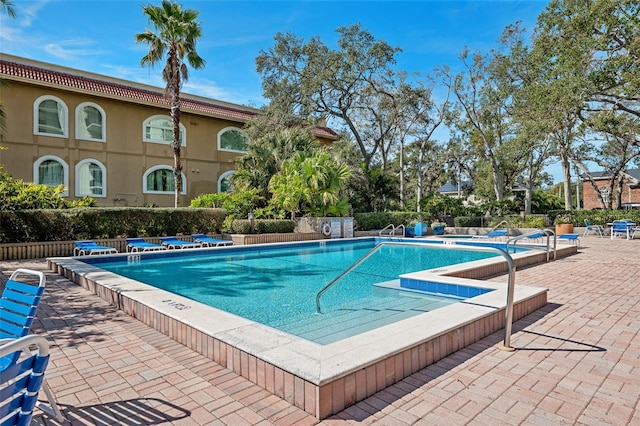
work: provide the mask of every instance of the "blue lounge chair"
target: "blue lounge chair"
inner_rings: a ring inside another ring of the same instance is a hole
[[[142,238],[127,238],[127,249],[126,247],[127,252],[141,252],[161,250],[166,250],[167,247],[161,244],[150,243]]]
[[[562,241],[566,241],[571,242],[579,247],[580,246],[579,239],[579,234],[572,233],[568,233],[566,234],[558,235],[557,240]]]
[[[542,232],[536,232],[528,235],[525,237],[529,240],[533,240],[536,242],[541,242],[543,238],[544,238],[546,234]]]
[[[473,238],[485,238],[490,239],[502,237],[508,235],[508,230],[500,229],[495,229],[497,230],[493,230],[486,234],[482,235],[474,235]]]
[[[17,359],[0,373],[0,378],[0,416],[3,425],[29,425],[33,416],[33,411],[36,406],[62,423],[65,420],[56,403],[53,393],[47,385],[43,377],[49,361],[49,344],[44,337],[37,335],[29,335],[16,339],[0,340],[0,357],[8,357]],[[50,405],[38,400],[38,393],[42,388]],[[37,346],[37,352],[32,354],[30,346]],[[26,355],[18,361],[20,354]]]
[[[0,339],[16,339],[27,335],[34,320],[38,306],[45,289],[46,279],[44,272],[25,269],[17,269],[11,275],[7,282],[0,298]],[[7,366],[15,363],[18,355],[14,354],[7,356],[0,358],[0,371],[4,370]],[[37,285],[21,281],[19,279],[25,280],[26,277],[37,279],[38,283]]]
[[[176,249],[195,248],[199,248],[203,245],[197,242],[187,242],[180,240],[177,237],[171,236],[167,237],[159,237],[163,245],[165,245],[169,249]]]
[[[46,285],[46,275],[40,271],[19,268],[13,272],[7,282],[0,298],[0,344],[4,345],[0,349],[0,387],[5,393],[5,383],[15,378],[23,367],[29,365],[25,360],[19,361],[21,352],[30,355],[25,346],[14,342],[32,342],[30,338],[35,337],[39,340],[44,338],[37,336],[28,336]],[[42,387],[50,404],[50,407],[38,402],[39,408],[55,417],[58,421],[62,422],[63,418],[57,406],[53,393],[41,376]],[[12,406],[4,405],[4,393],[0,393],[3,397],[0,403],[0,419],[10,412],[4,410]],[[32,283],[34,277],[38,284]],[[33,403],[38,399],[34,396]],[[2,424],[13,424],[3,422]],[[46,347],[48,352],[48,343]]]
[[[75,241],[74,256],[79,256],[101,254],[107,254],[118,253],[117,249],[113,247],[101,245],[91,240],[85,240],[83,241]]]
[[[212,238],[204,234],[193,234],[192,237],[195,241],[199,243],[204,247],[211,247],[224,246],[233,245],[233,242],[229,240],[218,239]]]

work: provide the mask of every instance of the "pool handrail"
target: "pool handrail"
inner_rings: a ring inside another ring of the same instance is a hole
[[[400,229],[402,230],[402,235],[404,238],[406,231],[406,227],[402,224],[396,227],[395,225],[391,223],[384,228],[379,231],[378,234],[379,237],[382,237],[382,233],[390,229],[388,236],[395,236],[396,231]]]
[[[546,245],[547,261],[551,260],[550,259],[550,251],[551,247],[550,242],[550,237],[553,236],[553,248],[554,260],[558,259],[557,258],[557,243],[555,233],[552,229],[537,229],[527,233],[516,236],[511,237],[507,239],[506,243],[505,248],[508,253],[509,249],[509,244],[513,242],[513,247],[515,252],[515,246],[518,241],[531,236],[542,233],[546,236]],[[541,248],[534,245],[527,245],[528,248],[539,249]]]
[[[514,294],[515,288],[515,274],[516,268],[515,263],[509,253],[502,249],[488,246],[479,246],[447,244],[443,244],[437,248],[489,252],[496,252],[506,259],[508,267],[508,276],[507,299],[505,310],[505,335],[503,343],[499,348],[506,351],[513,351],[510,342],[512,330]],[[400,245],[416,247],[431,247],[421,243],[405,242],[401,241],[395,242],[382,242],[377,245],[355,262],[338,276],[319,291],[316,296],[316,302],[317,312],[321,314],[320,301],[320,297],[343,277],[363,262],[381,247],[387,245]]]

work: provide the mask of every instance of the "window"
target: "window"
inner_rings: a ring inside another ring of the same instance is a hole
[[[236,173],[235,170],[231,170],[233,171],[228,171],[221,175],[219,179],[218,180],[218,193],[224,193],[229,192],[233,189],[232,180],[233,175]]]
[[[170,144],[173,138],[173,126],[171,118],[168,116],[153,116],[145,120],[143,127],[143,140],[146,142]],[[186,129],[180,122],[180,137],[182,146],[186,146]]]
[[[79,105],[76,109],[76,137],[79,139],[105,141],[105,119],[106,115],[104,111],[101,107],[92,103],[86,102]]]
[[[96,160],[92,159],[86,159],[79,162],[76,166],[76,187],[75,192],[77,196],[106,197],[106,169],[103,164]]]
[[[246,153],[247,151],[248,138],[239,128],[229,127],[224,129],[218,133],[218,149],[222,151],[230,151],[235,152]]]
[[[608,187],[603,187],[599,189],[600,194],[604,204],[608,204],[609,202],[610,192]]]
[[[67,106],[59,99],[55,97],[46,95],[38,98],[34,103],[34,133],[39,134],[67,137]]]
[[[65,188],[63,195],[68,197],[68,166],[62,159],[56,156],[47,155],[40,158],[34,163],[34,182],[37,184],[42,184],[54,189],[62,184]]]
[[[175,186],[173,170],[170,166],[155,166],[146,171],[143,177],[143,193],[170,194],[175,194]],[[182,189],[181,194],[186,194],[186,179],[183,173],[182,175]]]

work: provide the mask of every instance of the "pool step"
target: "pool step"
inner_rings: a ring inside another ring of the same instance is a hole
[[[327,306],[323,308],[323,313],[290,320],[285,324],[277,324],[278,328],[303,338],[322,344],[330,343],[378,327],[447,305],[452,302],[413,296],[405,297],[405,301],[399,304],[397,296],[379,298],[376,304],[365,305],[352,303],[344,306]]]

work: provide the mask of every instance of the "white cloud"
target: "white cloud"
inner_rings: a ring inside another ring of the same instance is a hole
[[[92,40],[83,38],[79,39],[60,40],[55,43],[48,43],[44,45],[44,50],[46,53],[58,58],[66,60],[72,60],[87,56],[94,56],[101,53],[90,47],[96,44],[96,42]]]
[[[41,9],[48,4],[52,0],[41,0],[39,1],[25,2],[23,1],[16,5],[17,20],[20,26],[27,28],[31,27],[32,23],[36,18]]]

